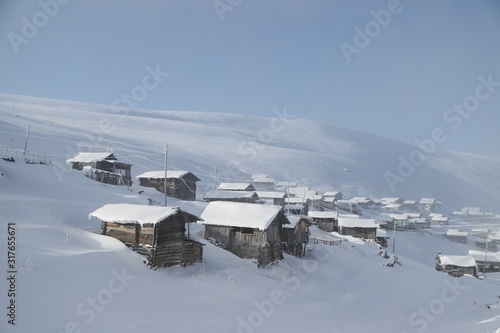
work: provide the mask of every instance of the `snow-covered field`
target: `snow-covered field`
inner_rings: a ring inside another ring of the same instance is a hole
[[[111,112],[108,107],[17,97],[13,109],[12,96],[2,95],[0,105],[0,157],[14,157],[16,162],[0,161],[0,272],[1,332],[282,332],[493,332],[500,327],[500,274],[488,274],[484,281],[471,277],[454,278],[434,270],[436,252],[465,255],[470,246],[442,239],[439,228],[432,233],[398,232],[396,249],[401,265],[384,266],[391,261],[378,256],[378,245],[350,238],[339,245],[308,244],[307,256],[301,259],[286,255],[283,261],[260,269],[250,260],[241,259],[203,240],[203,226],[198,226],[191,232],[205,244],[203,262],[189,267],[175,267],[153,270],[146,267],[141,256],[131,251],[119,241],[97,234],[100,224],[98,220],[88,218],[89,213],[107,203],[127,203],[148,204],[148,197],[162,203],[163,196],[151,188],[104,186],[66,168],[63,161],[78,150],[96,148],[107,149],[109,142],[119,158],[133,163],[133,175],[162,167],[162,143],[169,143],[169,166],[192,171],[202,179],[199,190],[214,188],[214,165],[218,162],[218,176],[230,181],[246,179],[253,173],[267,173],[279,180],[294,180],[316,188],[333,189],[386,193],[383,172],[397,161],[397,154],[404,154],[413,148],[366,133],[294,119],[245,117],[233,115],[143,111]],[[427,191],[442,191],[441,200],[455,204],[480,204],[488,200],[485,209],[495,210],[500,186],[497,157],[440,153],[407,180],[408,184],[418,184],[413,190],[407,189],[408,197],[417,199]],[[16,247],[16,307],[15,326],[8,324],[9,276],[7,264],[8,223],[15,227]],[[30,123],[29,158],[35,161],[49,159],[53,165],[25,164],[22,154],[11,149],[23,149],[27,123]],[[169,197],[169,205],[183,204]],[[380,145],[396,150],[387,152]]]

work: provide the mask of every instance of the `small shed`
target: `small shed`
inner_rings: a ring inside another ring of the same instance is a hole
[[[132,185],[131,176],[131,164],[119,162],[112,152],[82,152],[67,160],[66,163],[71,164],[72,168],[80,171],[84,171],[86,175],[90,178],[103,183],[115,185],[123,185],[130,186]]]
[[[281,237],[282,225],[290,223],[280,206],[262,205],[216,201],[209,203],[201,216],[203,221],[198,222],[205,225],[205,239],[206,239],[242,258],[256,259],[259,267],[263,266],[277,260],[282,259],[282,250]]]
[[[375,219],[354,218],[350,217],[338,217],[338,226],[340,235],[349,235],[358,238],[375,240],[376,236],[377,224]]]
[[[283,224],[281,234],[281,239],[283,246],[283,250],[287,253],[294,256],[299,257],[303,257],[306,252],[306,245],[309,241],[309,237],[310,233],[309,228],[311,223],[306,217],[293,215],[287,217],[291,224]]]
[[[334,211],[308,211],[308,216],[317,227],[322,230],[328,232],[338,231],[338,227],[337,222],[338,213]]]
[[[201,180],[192,173],[188,171],[171,171],[167,170],[166,180],[167,192],[167,196],[177,198],[183,200],[196,200],[196,182]],[[136,179],[138,179],[141,186],[152,187],[164,194],[165,175],[165,171],[149,171],[137,176]]]
[[[467,244],[467,240],[468,234],[467,232],[451,229],[450,229],[446,231],[445,237],[448,239],[452,241],[461,243],[466,244]]]
[[[437,223],[441,225],[447,225],[448,223],[449,218],[447,216],[440,214],[435,214],[431,216],[431,222]]]
[[[230,202],[251,203],[256,203],[259,198],[255,191],[244,191],[222,190],[212,190],[205,193],[203,197],[204,201],[210,202],[215,201],[226,201]]]
[[[382,247],[385,248],[387,247],[389,236],[388,238],[387,233],[385,229],[377,228],[376,231],[376,237],[375,241]]]
[[[473,256],[467,255],[463,256],[457,255],[444,255],[439,252],[436,261],[436,270],[439,271],[446,272],[453,276],[463,276],[464,274],[471,275],[477,277],[477,265],[475,260]]]
[[[101,234],[113,237],[123,242],[135,251],[145,256],[150,266],[155,267],[160,267],[176,265],[186,265],[202,261],[202,244],[185,237],[186,223],[194,223],[201,219],[176,207],[165,207],[130,204],[108,204],[89,214],[89,218],[95,217],[101,220]]]

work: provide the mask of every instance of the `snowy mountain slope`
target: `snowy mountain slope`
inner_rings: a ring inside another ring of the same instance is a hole
[[[437,248],[449,254],[466,254],[466,248],[433,235],[398,235],[397,249],[402,265],[390,268],[383,265],[390,261],[379,257],[376,244],[353,240],[334,247],[309,244],[307,257],[300,259],[286,255],[282,262],[260,269],[250,260],[243,260],[205,241],[203,262],[186,268],[176,267],[154,271],[144,266],[142,257],[126,248],[120,241],[94,233],[100,225],[96,219],[88,220],[88,213],[105,204],[121,202],[147,204],[149,198],[162,202],[162,193],[135,185],[130,189],[100,184],[84,177],[78,172],[47,165],[24,163],[22,155],[0,149],[0,157],[15,157],[15,163],[0,159],[0,169],[4,176],[0,178],[0,249],[7,248],[7,223],[16,223],[17,247],[17,321],[15,327],[7,323],[4,313],[0,322],[0,332],[162,332],[166,330],[177,332],[274,332],[286,330],[292,332],[490,332],[500,327],[500,308],[487,309],[487,305],[496,303],[500,294],[500,276],[492,274],[484,281],[469,277],[457,279],[435,271],[433,257]],[[76,126],[69,122],[58,126],[49,134],[33,131],[41,141],[33,140],[30,146],[41,149],[57,161],[66,158],[57,152],[77,143],[66,136],[65,126]],[[23,129],[12,128],[12,141],[17,144],[24,142]],[[6,280],[0,281],[0,302],[6,302]],[[192,229],[193,236],[202,238],[202,228],[198,226]],[[131,156],[146,165],[155,166],[155,162]],[[174,158],[174,164],[191,163],[201,163]],[[0,271],[7,272],[6,259],[1,259]],[[9,127],[20,117],[11,117]],[[10,137],[2,133],[3,144]],[[49,126],[33,121],[33,126]],[[201,210],[198,204],[185,204]],[[132,147],[121,150],[123,156]],[[169,197],[170,204],[179,204]]]
[[[248,180],[253,173],[265,173],[281,181],[290,180],[321,190],[337,189],[348,196],[369,195],[376,197],[399,196],[417,200],[424,196],[437,196],[442,200],[445,209],[451,210],[464,205],[478,205],[494,211],[500,197],[500,157],[446,152],[439,151],[428,157],[422,165],[410,166],[410,171],[401,165],[401,158],[408,161],[415,147],[400,143],[365,132],[296,118],[284,109],[272,111],[269,118],[227,114],[170,111],[149,111],[9,95],[0,95],[0,135],[2,143],[23,150],[26,127],[31,123],[31,134],[28,151],[53,155],[54,160],[61,163],[77,151],[107,149],[109,144],[120,158],[133,164],[133,174],[163,167],[163,144],[169,144],[170,167],[191,170],[204,181],[198,185],[203,192],[214,187],[216,167],[218,181]],[[399,178],[390,185],[386,178],[389,172]]]

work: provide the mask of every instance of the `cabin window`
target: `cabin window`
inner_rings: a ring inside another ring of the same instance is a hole
[[[241,228],[239,227],[232,227],[231,230],[233,232],[241,232]]]

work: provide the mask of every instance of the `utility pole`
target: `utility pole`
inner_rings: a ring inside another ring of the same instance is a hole
[[[164,165],[164,205],[166,208],[167,204],[167,160],[168,144],[165,144],[164,147],[165,158]]]
[[[23,153],[23,157],[26,153],[27,147],[29,135],[30,128],[30,124],[29,122],[27,129],[25,143]]]
[[[487,230],[486,237],[485,250],[485,254],[483,270],[484,278],[486,277],[486,265],[487,261],[488,247],[488,238],[490,230]]]
[[[392,250],[393,254],[395,253],[395,249],[396,237],[396,224],[394,220],[393,221],[393,243]]]

